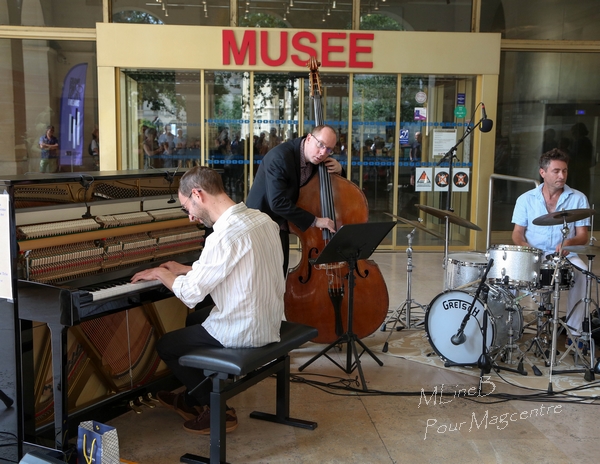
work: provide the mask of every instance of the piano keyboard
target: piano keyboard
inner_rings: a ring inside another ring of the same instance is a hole
[[[142,290],[161,287],[163,285],[159,280],[147,281],[132,283],[128,280],[124,279],[120,281],[106,282],[93,287],[88,287],[80,289],[89,292],[92,296],[92,301],[97,302],[124,295],[129,294],[138,293]]]

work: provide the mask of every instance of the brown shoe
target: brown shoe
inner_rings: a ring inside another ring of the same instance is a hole
[[[183,426],[184,430],[191,433],[205,435],[210,435],[210,408],[206,405],[203,411],[194,419],[186,421]],[[231,408],[226,411],[226,432],[232,432],[237,428],[238,424],[237,417],[235,409]]]
[[[156,396],[159,402],[166,407],[175,411],[176,412],[187,421],[195,419],[200,413],[193,407],[188,406],[184,398],[184,393],[174,393],[166,391],[159,391]]]

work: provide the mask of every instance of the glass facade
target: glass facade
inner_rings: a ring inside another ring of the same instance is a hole
[[[0,135],[4,148],[0,154],[0,166],[5,175],[20,174],[40,171],[43,157],[39,139],[44,136],[49,125],[54,126],[59,145],[56,164],[52,166],[53,171],[94,170],[94,159],[87,150],[98,122],[98,111],[96,61],[96,48],[94,42],[17,39],[0,39],[0,72],[2,76],[3,97],[0,101],[4,117],[0,123]]]
[[[598,8],[598,3],[594,0],[580,0],[576,1],[568,0],[532,0],[525,2],[518,0],[487,0],[481,2],[480,32],[501,32],[504,39],[596,41],[600,39],[600,12]]]
[[[0,25],[57,27],[68,28],[94,28],[97,22],[102,22],[102,0],[1,0],[0,5]]]
[[[598,174],[597,162],[600,151],[600,109],[600,84],[595,77],[600,70],[600,65],[597,54],[569,53],[556,53],[504,52],[502,55],[496,128],[495,173],[539,180],[538,158],[540,154],[552,148],[559,147],[568,151],[571,157],[567,184],[585,193],[591,205],[600,205],[600,189],[595,187]],[[530,186],[518,183],[499,181],[493,193],[494,205],[492,218],[494,231],[512,231],[511,214],[517,196]]]
[[[543,147],[555,144],[577,149],[573,126],[579,127],[593,148],[593,160],[583,176],[572,174],[568,182],[589,194],[591,205],[600,202],[600,189],[594,189],[598,155],[597,84],[598,58],[600,29],[594,0],[572,2],[565,0],[518,2],[511,0],[450,2],[327,0],[316,5],[308,0],[270,1],[190,0],[184,3],[143,0],[4,0],[0,2],[0,25],[47,27],[48,39],[28,38],[26,28],[0,31],[3,119],[0,125],[0,137],[5,148],[0,155],[0,166],[7,175],[39,171],[41,154],[39,140],[48,125],[53,125],[62,150],[57,170],[95,170],[94,160],[87,149],[98,121],[98,91],[95,41],[92,36],[77,39],[60,28],[93,29],[107,11],[112,22],[137,22],[153,24],[296,28],[467,32],[478,26],[480,32],[500,32],[505,39],[528,40],[517,47],[506,42],[501,62],[495,135],[494,171],[498,173],[537,179],[537,156]],[[121,79],[118,152],[118,165],[121,169],[182,167],[200,163],[224,167],[231,196],[244,199],[265,149],[311,130],[307,79],[286,74],[234,73],[196,69],[166,69],[159,65],[152,69],[119,69]],[[444,206],[444,193],[416,191],[413,177],[418,167],[410,154],[419,131],[423,163],[433,163],[434,137],[460,138],[477,102],[471,101],[476,77],[412,75],[408,74],[388,75],[323,73],[325,120],[336,128],[339,140],[335,154],[368,198],[373,220],[386,220],[385,212],[415,220],[418,216],[434,225],[438,221],[414,209],[415,202]],[[502,180],[494,184],[493,230],[501,235],[511,229],[510,214],[514,200],[525,187]],[[172,134],[180,143],[156,156],[150,164],[144,151],[145,128],[156,128],[155,142]],[[472,164],[469,138],[458,150],[459,163]],[[466,115],[463,119],[452,113],[459,95],[466,95]],[[469,195],[458,194],[453,207],[466,213],[470,209]],[[70,74],[78,65],[87,65],[84,81]],[[81,99],[69,98],[69,86],[84,92]],[[426,121],[415,121],[416,108],[426,109]],[[417,103],[414,96],[421,91],[427,96],[427,105]],[[185,53],[179,43],[169,53]],[[418,243],[430,245],[432,238],[421,237]],[[60,119],[70,108],[72,121]],[[547,40],[553,41],[553,51],[546,51]],[[459,243],[466,243],[467,234],[459,234]],[[69,101],[83,106],[69,108]]]
[[[317,2],[309,0],[271,1],[258,1],[240,0],[238,10],[238,24],[243,27],[268,27],[314,29],[352,29],[352,1],[327,1]]]
[[[469,32],[471,27],[472,1],[452,1],[426,2],[419,0],[381,0],[377,1],[360,1],[360,30],[394,30],[417,31],[460,32]]]
[[[185,2],[175,2],[148,0],[103,0],[111,3],[112,22],[121,23],[164,24],[174,25],[223,26],[229,25],[230,0],[189,0]]]
[[[178,167],[190,167],[200,163],[200,73],[186,71],[141,70],[122,70],[121,77],[125,91],[121,112],[124,123],[122,127],[123,169],[166,169]]]

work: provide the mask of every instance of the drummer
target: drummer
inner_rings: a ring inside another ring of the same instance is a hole
[[[512,239],[515,245],[537,248],[543,250],[545,255],[561,252],[561,244],[563,237],[561,231],[563,225],[540,226],[532,223],[537,217],[558,211],[589,208],[588,200],[582,192],[570,188],[566,183],[569,157],[567,153],[559,149],[555,148],[541,155],[539,162],[539,172],[544,182],[537,187],[521,195],[517,200],[513,214],[512,221],[514,225]],[[585,307],[584,303],[576,304],[585,297],[585,290],[586,278],[581,272],[574,271],[574,285],[568,293],[566,322],[573,338],[580,336],[584,317]],[[569,224],[569,232],[562,246],[586,245],[589,238],[588,227],[590,223],[589,217]],[[567,257],[574,265],[584,269],[588,268],[577,255],[563,250],[562,254]]]

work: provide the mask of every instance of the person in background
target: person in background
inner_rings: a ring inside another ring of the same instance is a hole
[[[45,134],[40,137],[39,146],[41,150],[40,163],[40,172],[45,173],[54,173],[58,171],[59,145],[59,141],[54,135],[54,126],[48,124]]]
[[[94,170],[99,170],[99,129],[96,127],[92,133],[92,138],[89,149],[89,153],[93,158],[94,166]]]
[[[158,143],[162,148],[162,168],[169,168],[173,167],[173,156],[175,152],[175,138],[171,130],[171,124],[164,124],[164,133],[161,134],[158,139]]]
[[[149,169],[155,167],[159,167],[154,165],[156,155],[160,155],[162,153],[162,149],[159,145],[156,139],[156,129],[152,127],[148,127],[145,132],[145,139],[143,144],[144,154],[144,169]]]
[[[183,166],[185,162],[187,149],[187,137],[183,134],[183,129],[179,128],[177,130],[177,135],[174,139],[175,147],[175,152],[177,159],[176,166],[179,167]]]
[[[206,307],[189,314],[185,327],[165,334],[156,345],[158,354],[189,392],[200,384],[205,378],[203,371],[179,365],[178,359],[196,347],[209,346],[233,348],[258,347],[280,340],[280,328],[283,317],[285,284],[281,271],[283,256],[278,250],[278,226],[265,214],[249,208],[241,202],[236,204],[225,192],[220,174],[208,167],[193,167],[180,178],[178,195],[183,211],[187,213],[191,221],[196,221],[213,230],[206,238],[203,250],[198,260],[190,266],[171,261],[154,268],[139,272],[133,276],[132,281],[159,280],[190,308],[202,303],[208,295],[212,298],[215,307]],[[212,384],[208,380],[192,393],[178,394],[162,391],[157,394],[159,401],[185,418],[184,430],[198,434],[210,434],[210,417],[209,400]],[[238,426],[237,417],[233,408],[226,411],[226,431],[232,431]]]

